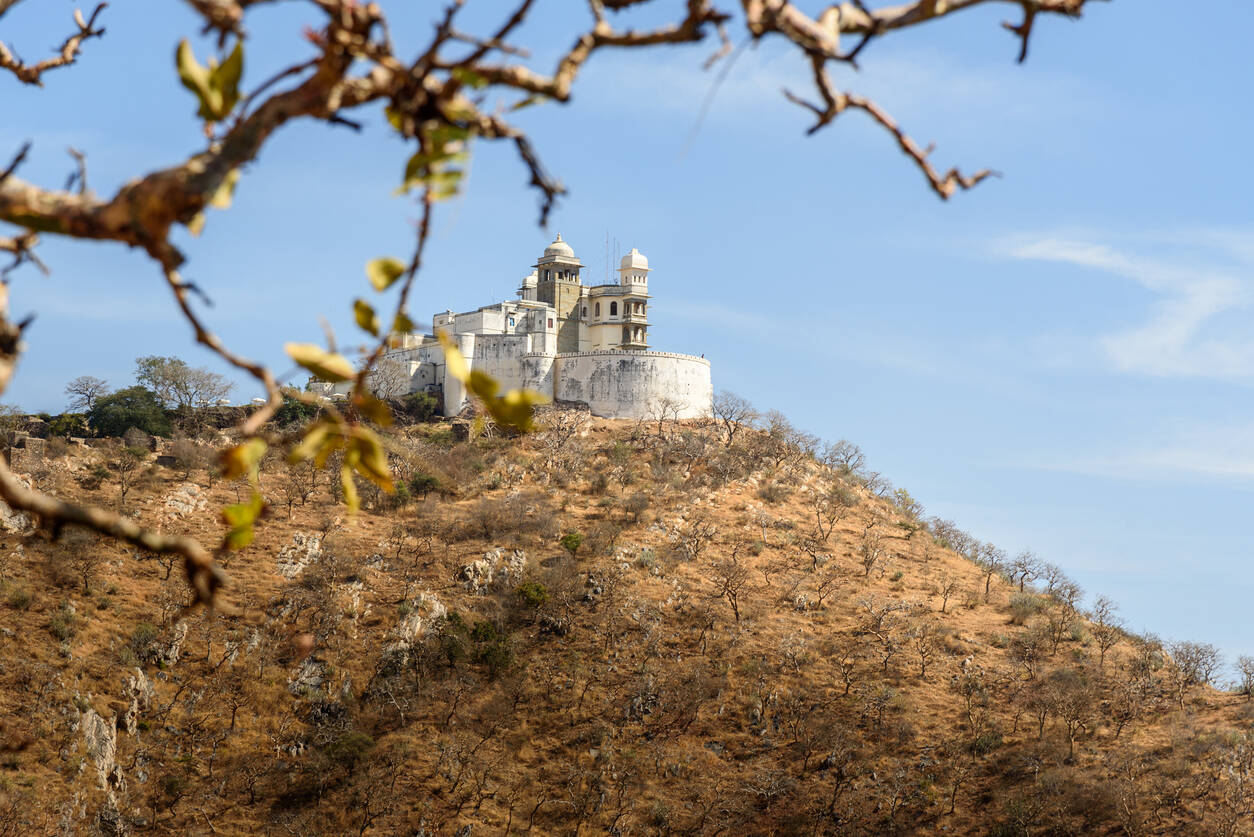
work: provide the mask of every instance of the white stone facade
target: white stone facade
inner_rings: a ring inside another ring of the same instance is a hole
[[[559,234],[520,285],[518,298],[464,313],[446,311],[431,318],[435,329],[453,336],[469,365],[496,378],[504,389],[522,387],[537,390],[556,401],[587,404],[593,415],[614,418],[641,418],[663,409],[670,418],[698,418],[711,414],[712,390],[709,362],[704,358],[648,350],[648,260],[634,248],[621,260],[619,284],[586,286],[581,283],[582,264]],[[443,348],[433,335],[398,335],[380,363],[376,392],[388,387],[390,396],[411,392],[442,392],[445,416],[458,415],[468,402],[464,386],[447,372]],[[311,382],[311,386],[332,395],[346,388]]]

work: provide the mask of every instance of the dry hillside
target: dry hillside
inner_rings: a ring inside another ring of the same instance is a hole
[[[182,612],[189,597],[178,567],[73,529],[53,542],[10,514],[0,547],[0,835],[53,834],[998,834],[1250,834],[1254,767],[1248,696],[1211,689],[1216,662],[1207,646],[1125,635],[1108,611],[1093,623],[1076,586],[1053,566],[1003,555],[944,521],[924,520],[915,502],[863,468],[855,448],[819,445],[778,417],[753,428],[712,423],[610,422],[561,411],[534,436],[457,441],[448,423],[394,429],[388,440],[394,469],[410,489],[395,498],[368,491],[361,513],[348,518],[327,475],[268,459],[260,477],[270,508],[254,542],[226,562],[236,615]],[[166,445],[175,462],[111,447],[54,445],[29,476],[38,486],[124,508],[145,523],[219,541],[218,509],[247,495],[243,485],[214,478],[208,435]]]

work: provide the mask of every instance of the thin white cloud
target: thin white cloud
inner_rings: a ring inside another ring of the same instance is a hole
[[[1164,377],[1207,378],[1241,381],[1254,380],[1254,341],[1250,311],[1254,298],[1249,274],[1254,266],[1254,243],[1242,234],[1198,231],[1186,237],[1131,240],[1119,248],[1090,237],[1048,236],[1004,242],[999,247],[1004,256],[1019,260],[1054,262],[1098,271],[1133,280],[1153,294],[1147,319],[1138,325],[1094,337],[1095,348],[1116,371]],[[1159,254],[1164,244],[1174,253],[1170,257]],[[1174,250],[1188,251],[1184,260]]]
[[[1132,480],[1194,478],[1235,480],[1244,482],[1254,480],[1254,424],[1241,425],[1207,425],[1175,429],[1133,446],[1125,452],[1077,457],[1050,457],[1021,464],[1036,470],[1056,471]]]
[[[732,308],[718,303],[683,300],[666,300],[665,307],[665,316],[676,320],[706,323],[717,326],[748,330],[751,335],[773,328],[781,323],[772,323],[761,314]]]
[[[1115,104],[1089,81],[1057,73],[1014,71],[1013,61],[985,66],[957,62],[951,53],[917,48],[909,50],[879,49],[862,57],[860,72],[840,67],[836,80],[838,87],[872,97],[922,136],[942,129],[951,137],[961,136],[965,126],[982,136],[987,133],[986,117],[995,117],[999,126],[1030,132],[1041,122],[1088,117],[1107,117]],[[818,101],[808,63],[782,43],[739,46],[733,55],[707,70],[702,67],[706,53],[694,50],[669,54],[645,65],[612,64],[612,58],[599,65],[614,85],[615,96],[605,98],[607,106],[618,108],[623,98],[646,102],[651,109],[697,115],[709,98],[709,118],[756,116],[764,122],[778,113],[796,113],[801,125],[812,117],[787,101],[781,92],[786,88],[805,98]]]

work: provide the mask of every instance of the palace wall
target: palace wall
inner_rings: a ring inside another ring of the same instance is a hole
[[[593,415],[616,418],[640,418],[649,416],[654,405],[661,399],[670,399],[678,404],[678,419],[710,416],[713,395],[709,361],[703,358],[671,353],[624,350],[596,350],[596,351],[556,355],[554,396],[557,400],[587,403]]]

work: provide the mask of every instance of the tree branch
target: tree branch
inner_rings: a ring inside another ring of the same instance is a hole
[[[104,28],[97,29],[95,25],[98,17],[108,4],[101,1],[88,19],[84,19],[80,10],[75,11],[74,20],[79,30],[67,38],[55,57],[49,58],[33,65],[27,65],[17,58],[8,46],[0,41],[0,68],[10,71],[23,83],[42,87],[42,74],[49,70],[74,64],[81,49],[82,43],[89,38],[102,36],[105,32]],[[11,0],[0,8],[0,15],[14,4],[16,0]]]

